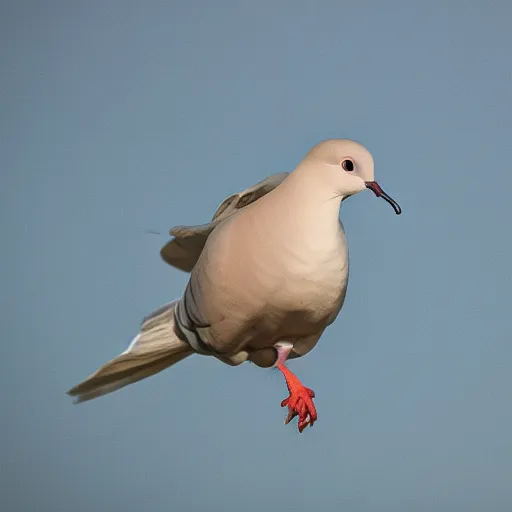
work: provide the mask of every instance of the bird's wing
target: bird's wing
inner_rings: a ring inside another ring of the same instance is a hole
[[[237,211],[256,201],[274,189],[283,182],[289,173],[284,172],[275,174],[256,184],[236,194],[231,195],[222,202],[216,211],[210,223],[196,226],[175,226],[169,232],[174,238],[161,248],[160,254],[163,260],[170,265],[189,273],[195,265],[202,251],[208,237],[217,225],[227,219]]]

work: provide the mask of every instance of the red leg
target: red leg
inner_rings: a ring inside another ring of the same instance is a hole
[[[288,414],[284,424],[288,424],[295,416],[299,416],[298,425],[299,432],[303,431],[307,425],[312,426],[317,419],[317,413],[313,400],[315,393],[310,389],[304,386],[296,376],[286,367],[285,362],[288,355],[292,348],[291,344],[278,344],[276,347],[278,354],[278,358],[275,366],[283,373],[290,394],[281,404],[282,407],[288,406]]]

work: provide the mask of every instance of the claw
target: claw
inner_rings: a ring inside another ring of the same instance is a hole
[[[313,400],[315,393],[310,389],[304,386],[294,374],[283,364],[279,364],[277,367],[284,375],[290,395],[280,403],[282,407],[288,407],[288,414],[285,420],[285,424],[288,424],[291,420],[297,416],[299,417],[298,424],[298,429],[301,434],[308,425],[312,426],[317,419],[317,412]]]
[[[287,417],[286,417],[285,421],[285,425],[287,424],[299,414],[291,408],[289,408]]]

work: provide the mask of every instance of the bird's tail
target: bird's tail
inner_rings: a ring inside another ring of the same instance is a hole
[[[69,395],[76,397],[75,403],[80,403],[107,394],[157,373],[191,355],[193,351],[188,343],[179,339],[175,331],[174,308],[178,301],[174,301],[159,308],[143,320],[139,334],[133,340],[127,349],[118,356],[105,364],[86,379],[68,391]]]

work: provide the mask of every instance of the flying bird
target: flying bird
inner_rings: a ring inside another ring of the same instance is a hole
[[[313,391],[302,384],[286,365],[286,360],[304,356],[314,348],[324,331],[337,317],[345,298],[349,273],[348,246],[339,212],[342,201],[355,194],[368,189],[384,199],[400,214],[400,206],[374,181],[374,162],[371,153],[359,143],[346,139],[328,139],[314,146],[291,173],[276,174],[241,192],[230,196],[221,203],[210,223],[197,226],[179,226],[171,229],[172,238],[161,250],[161,258],[170,265],[191,274],[182,298],[160,307],[142,321],[140,331],[123,353],[105,364],[85,380],[68,391],[79,403],[98,397],[155,374],[193,354],[214,357],[233,367],[249,361],[263,368],[275,367],[283,373],[289,393],[280,406],[289,408],[285,424],[297,416],[299,432],[317,420]]]

